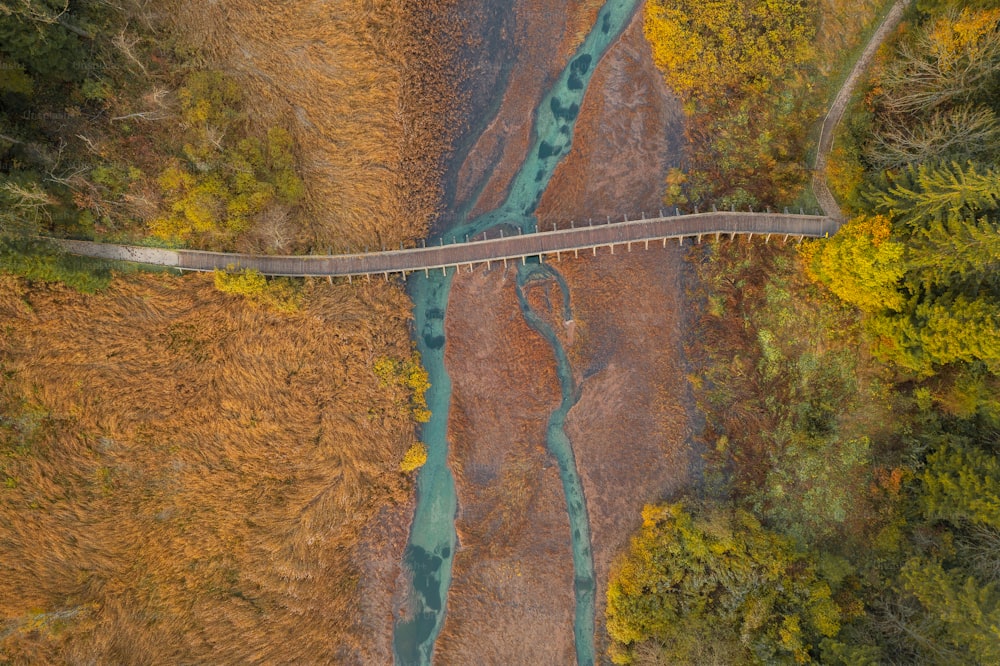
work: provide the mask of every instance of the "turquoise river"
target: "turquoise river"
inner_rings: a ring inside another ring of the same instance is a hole
[[[426,398],[433,417],[422,429],[422,438],[428,448],[428,460],[417,476],[417,503],[403,564],[413,573],[409,615],[396,624],[393,641],[397,665],[430,665],[435,641],[443,624],[457,538],[454,524],[457,508],[455,483],[448,466],[447,422],[452,386],[444,364],[445,316],[453,275],[451,271],[428,275],[414,274],[408,285],[414,306],[416,344],[429,375],[430,385]],[[512,233],[534,233],[537,229],[535,210],[560,160],[569,153],[575,122],[596,64],[631,19],[639,0],[608,0],[600,11],[592,29],[535,112],[533,142],[501,206],[470,221],[462,220],[436,240],[447,244],[502,227]],[[572,319],[568,288],[555,270],[536,261],[518,266],[517,298],[527,323],[553,347],[561,390],[561,404],[549,418],[546,444],[559,469],[570,523],[576,605],[574,629],[578,665],[594,664],[594,601],[596,589],[587,510],[571,444],[562,426],[578,395],[569,362],[555,332],[542,317],[532,311],[523,292],[531,280],[555,279],[563,293],[563,318]]]

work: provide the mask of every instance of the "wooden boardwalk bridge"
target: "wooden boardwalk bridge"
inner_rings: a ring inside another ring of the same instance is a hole
[[[603,248],[612,253],[623,248],[630,252],[635,245],[648,250],[651,243],[700,242],[706,237],[717,238],[741,235],[780,239],[828,236],[839,228],[839,221],[827,216],[739,212],[711,212],[583,226],[521,235],[498,234],[491,238],[477,238],[463,243],[357,254],[275,256],[164,249],[69,240],[54,240],[56,244],[70,254],[172,267],[189,271],[212,271],[218,269],[253,269],[270,276],[360,276],[402,274],[438,271],[498,263],[524,262],[530,257],[554,257],[558,260],[565,254],[596,253]]]

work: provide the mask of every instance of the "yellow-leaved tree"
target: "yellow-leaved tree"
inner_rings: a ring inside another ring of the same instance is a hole
[[[653,49],[654,60],[674,89],[685,98],[722,100],[735,94],[767,91],[774,83],[813,58],[812,39],[816,31],[808,3],[796,0],[650,0],[646,6],[644,32]]]
[[[642,530],[633,538],[629,552],[614,568],[607,595],[607,630],[613,641],[610,651],[614,663],[632,664],[643,654],[647,662],[674,664],[731,663],[748,664],[815,663],[820,640],[836,638],[841,626],[841,610],[833,600],[830,585],[819,577],[816,565],[807,554],[798,552],[789,540],[763,527],[756,519],[744,511],[705,507],[694,515],[681,503],[644,507]]]
[[[843,300],[867,312],[901,309],[905,301],[897,288],[906,271],[903,261],[905,245],[889,238],[893,223],[888,217],[880,215],[862,215],[852,219],[831,238],[822,242],[814,241],[807,244],[803,253],[807,260],[807,268],[812,276]]]
[[[205,243],[226,245],[233,237],[252,228],[257,217],[273,206],[292,208],[304,196],[304,185],[296,174],[292,137],[282,128],[270,128],[265,142],[252,137],[233,142],[226,137],[235,134],[241,120],[239,88],[231,80],[216,72],[196,72],[190,75],[180,94],[183,118],[188,129],[188,141],[184,147],[184,160],[176,160],[160,174],[158,181],[166,204],[166,211],[150,223],[150,231],[156,236],[176,243],[200,240]]]
[[[222,292],[243,297],[255,305],[264,306],[274,310],[288,314],[298,311],[302,300],[301,289],[289,278],[273,278],[269,279],[259,272],[253,269],[238,270],[231,265],[225,270],[216,269],[214,276],[215,287]]]

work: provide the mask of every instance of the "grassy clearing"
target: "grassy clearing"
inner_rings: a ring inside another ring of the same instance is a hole
[[[352,556],[359,531],[380,507],[406,497],[409,483],[399,469],[413,438],[411,398],[406,387],[382,384],[372,367],[378,357],[409,358],[405,297],[396,289],[377,283],[348,288],[306,283],[302,307],[293,315],[255,307],[214,289],[211,276],[119,278],[100,294],[85,296],[60,287],[0,277],[0,365],[3,381],[0,391],[0,574],[6,590],[0,597],[0,660],[16,663],[159,663],[348,662],[366,639],[357,624],[360,590]]]
[[[64,284],[82,293],[94,293],[106,289],[111,283],[115,274],[125,275],[140,272],[167,273],[177,273],[175,269],[159,266],[140,265],[124,262],[111,262],[103,260],[66,254],[45,243],[26,241],[0,242],[0,271],[22,277],[30,281]]]

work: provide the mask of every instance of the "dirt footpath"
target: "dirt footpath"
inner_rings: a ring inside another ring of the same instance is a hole
[[[882,23],[872,36],[864,50],[841,87],[823,122],[817,149],[817,156],[814,164],[813,187],[817,199],[825,214],[836,219],[843,219],[843,213],[828,186],[826,175],[826,168],[829,155],[832,149],[836,130],[844,114],[856,87],[869,68],[879,48],[888,37],[898,26],[912,0],[897,0]]]

